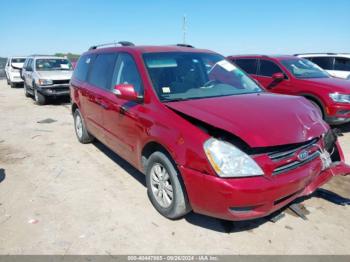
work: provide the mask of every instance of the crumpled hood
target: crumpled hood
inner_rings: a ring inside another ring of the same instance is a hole
[[[39,76],[43,79],[58,80],[70,80],[72,76],[73,71],[69,70],[56,70],[54,71],[38,71]]]
[[[350,94],[350,81],[348,80],[337,78],[315,78],[311,79],[302,79],[305,80],[309,84],[310,84],[315,87],[328,89],[332,92],[337,92],[341,93]]]
[[[164,104],[174,110],[231,133],[237,136],[246,142],[250,147],[264,147],[291,144],[304,142],[325,133],[329,128],[319,115],[311,103],[302,97],[282,95],[267,93],[258,94],[240,95],[215,98],[200,99],[176,102],[168,102]]]

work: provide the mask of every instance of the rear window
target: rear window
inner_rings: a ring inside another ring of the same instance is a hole
[[[332,70],[333,68],[333,64],[334,58],[332,57],[313,57],[312,60],[312,62],[316,64],[323,69],[328,70]]]
[[[11,63],[24,63],[25,62],[25,58],[12,58],[11,61]]]
[[[350,58],[346,58],[336,57],[335,60],[334,70],[346,71],[350,71]]]
[[[257,59],[237,59],[234,63],[237,65],[247,73],[250,74],[257,74]]]
[[[74,78],[81,81],[86,81],[89,68],[91,64],[94,57],[93,55],[84,55],[80,57],[74,71],[73,78]]]

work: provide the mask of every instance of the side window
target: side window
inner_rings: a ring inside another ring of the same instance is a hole
[[[28,59],[26,59],[23,65],[23,69],[26,69],[28,63]]]
[[[268,77],[272,77],[273,74],[278,73],[284,73],[280,68],[278,65],[271,61],[265,60],[261,60],[260,63],[260,70],[259,75]]]
[[[80,57],[78,62],[74,71],[73,77],[81,81],[85,81],[86,80],[90,65],[91,65],[93,61],[93,55],[84,55]]]
[[[29,71],[33,71],[33,59],[29,59],[28,64],[26,70]]]
[[[333,70],[333,64],[334,58],[332,57],[313,57],[312,62],[316,64],[322,68],[326,70]]]
[[[142,95],[143,94],[143,90],[142,81],[135,62],[131,55],[124,53],[122,53],[118,55],[118,57],[116,67],[114,75],[114,85],[121,84],[129,84],[133,85],[135,90],[138,94],[138,95]]]
[[[250,74],[257,74],[257,59],[237,59],[234,63],[237,65],[247,73]]]
[[[114,53],[110,53],[108,54],[99,54],[95,59],[92,66],[91,72],[89,73],[88,82],[93,85],[103,89],[110,89],[111,85],[111,79],[112,79],[115,62],[116,56],[118,56]]]
[[[337,58],[335,58],[334,70],[346,71],[350,71],[350,58],[335,57]]]

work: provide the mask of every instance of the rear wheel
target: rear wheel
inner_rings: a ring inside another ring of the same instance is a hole
[[[185,189],[180,180],[180,175],[171,161],[168,156],[161,152],[154,152],[149,158],[147,162],[146,173],[147,192],[152,204],[160,214],[170,219],[174,219],[181,218],[191,210],[187,197]]]
[[[80,109],[76,109],[74,112],[73,116],[74,118],[74,123],[76,135],[80,143],[86,144],[91,142],[95,139],[94,138],[93,136],[89,134],[88,130],[87,130],[83,119],[79,110]]]

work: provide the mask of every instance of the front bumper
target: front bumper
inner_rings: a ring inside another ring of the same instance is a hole
[[[45,96],[68,96],[70,95],[69,84],[63,84],[65,85],[60,84],[60,85],[41,86],[38,87],[38,92]]]
[[[331,105],[326,107],[326,115],[325,120],[330,124],[334,125],[339,124],[343,124],[349,122],[350,122],[350,104],[342,104],[336,103],[338,104],[333,104]]]
[[[181,172],[186,188],[190,203],[194,212],[223,219],[235,221],[253,219],[266,216],[282,208],[297,198],[309,195],[321,186],[327,182],[334,176],[350,174],[350,167],[341,161],[332,163],[332,166],[322,172],[322,163],[320,159],[315,160],[287,173],[276,175],[272,177],[264,177],[236,178],[224,179],[216,176],[206,175],[192,169],[180,167]]]

